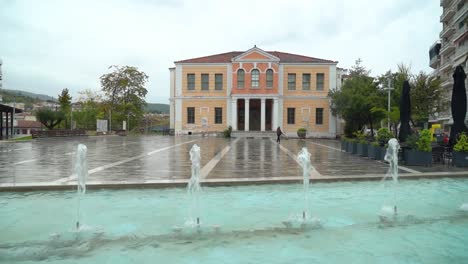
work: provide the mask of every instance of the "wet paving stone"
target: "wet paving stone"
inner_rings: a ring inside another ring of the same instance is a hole
[[[322,176],[345,176],[373,174],[385,174],[388,164],[340,151],[340,141],[321,139],[312,139],[302,140],[296,139],[282,140],[280,145],[270,139],[230,139],[211,137],[183,136],[179,137],[161,136],[141,136],[137,137],[104,136],[96,137],[43,139],[20,143],[0,143],[0,183],[44,183],[65,180],[73,174],[76,147],[81,143],[88,147],[88,170],[97,170],[89,175],[88,181],[116,181],[143,182],[151,180],[177,180],[190,178],[191,172],[190,149],[195,143],[201,147],[201,167],[213,161],[218,162],[208,170],[207,179],[244,178],[297,177],[302,176],[302,171],[293,157],[305,146],[311,154],[311,163]],[[420,172],[443,171],[459,171],[460,168],[445,166],[435,166],[431,167],[410,167]],[[220,160],[214,158],[226,148],[230,148]]]

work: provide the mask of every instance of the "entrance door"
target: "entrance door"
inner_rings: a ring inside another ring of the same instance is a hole
[[[254,131],[260,131],[261,129],[261,125],[260,127],[261,121],[261,100],[259,99],[250,99],[249,124],[249,130]]]

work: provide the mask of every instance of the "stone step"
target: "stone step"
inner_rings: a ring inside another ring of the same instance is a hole
[[[276,136],[276,132],[270,131],[232,131],[231,133],[231,137],[234,138],[275,138]]]

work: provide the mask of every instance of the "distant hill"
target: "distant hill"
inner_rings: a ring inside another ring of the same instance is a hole
[[[1,91],[0,89],[0,93],[3,94],[3,100],[5,101],[11,97],[13,96],[20,97],[26,97],[34,99],[32,100],[43,101],[52,101],[56,103],[57,99],[51,96],[29,92],[19,90],[15,90],[3,89]]]
[[[145,110],[146,111],[152,113],[156,113],[169,114],[169,109],[170,109],[168,104],[149,103],[147,103]]]

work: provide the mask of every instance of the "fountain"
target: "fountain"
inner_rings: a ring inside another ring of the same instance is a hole
[[[194,226],[200,226],[200,217],[199,198],[201,190],[200,183],[200,164],[201,160],[200,153],[200,147],[196,144],[194,144],[190,151],[190,159],[192,163],[191,170],[191,177],[188,183],[187,188],[188,195],[189,199],[189,218],[185,225]]]
[[[303,184],[303,201],[304,199],[302,215],[294,215],[290,216],[288,220],[282,222],[285,227],[289,228],[293,228],[293,222],[299,222],[301,228],[305,228],[307,225],[307,223],[312,223],[311,227],[321,227],[320,219],[310,217],[310,213],[308,213],[309,207],[309,184],[311,172],[316,169],[312,165],[310,159],[311,155],[308,151],[306,147],[303,147],[299,153],[297,157],[297,161],[302,168]]]
[[[393,187],[394,193],[393,202],[393,206],[386,205],[382,207],[380,216],[382,220],[386,220],[389,215],[397,216],[396,193],[396,186],[398,182],[398,151],[400,147],[397,138],[393,138],[388,141],[388,146],[387,151],[384,157],[385,161],[389,162],[389,167],[387,172],[382,181],[385,181],[386,179],[391,177],[393,181]]]
[[[459,208],[460,211],[468,212],[468,203],[463,203]]]
[[[84,144],[79,144],[77,148],[76,161],[75,168],[75,172],[77,179],[77,200],[78,198],[77,207],[77,216],[76,229],[79,230],[80,228],[80,206],[81,200],[84,195],[86,191],[86,181],[88,174],[87,157],[87,148]]]
[[[311,172],[313,168],[311,164],[310,159],[311,154],[308,152],[307,148],[303,147],[301,151],[299,153],[297,158],[301,167],[302,167],[303,173],[303,185],[304,203],[304,207],[303,211],[302,216],[304,220],[308,217],[306,213],[309,206],[309,197],[308,193],[310,177],[310,172]]]

